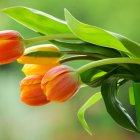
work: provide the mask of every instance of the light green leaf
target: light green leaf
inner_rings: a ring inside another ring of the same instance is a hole
[[[3,10],[4,14],[5,13],[18,22],[22,24],[28,28],[30,28],[30,29],[43,34],[56,34],[67,33],[71,33],[67,26],[65,22],[52,16],[41,11],[40,11],[30,8],[19,6],[15,7],[12,7],[4,9]]]
[[[88,125],[85,120],[84,115],[86,110],[93,105],[102,98],[100,91],[99,93],[96,93],[83,105],[78,112],[78,118],[85,130],[91,135],[92,135],[92,133]]]
[[[79,38],[87,42],[101,46],[112,48],[122,51],[129,53],[129,52],[118,39],[108,32],[102,29],[95,26],[88,25],[83,23],[79,21],[71,15],[68,11],[68,10],[65,9],[65,18],[67,22],[69,29]]]
[[[129,97],[130,103],[131,105],[135,105],[135,101],[134,94],[133,87],[130,87],[129,90]]]
[[[140,50],[140,44],[137,43],[129,39],[128,38],[118,34],[112,32],[108,32],[110,33],[120,41],[125,47],[126,49],[127,47],[127,51],[128,50],[134,55],[138,57],[140,57],[140,52],[139,54]]]

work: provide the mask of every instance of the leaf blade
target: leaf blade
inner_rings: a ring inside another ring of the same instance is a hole
[[[87,123],[86,123],[84,115],[86,110],[98,101],[102,98],[101,93],[99,92],[97,93],[96,93],[88,99],[88,100],[79,110],[77,116],[78,114],[78,118],[82,125],[85,130],[91,135],[92,135],[92,133]]]
[[[3,9],[2,11],[21,24],[25,26],[34,31],[44,34],[54,34],[67,33],[71,33],[66,24],[64,21],[54,17],[41,11],[30,8],[25,7],[21,6],[15,6],[17,7],[12,7]],[[20,17],[19,15],[20,12]]]
[[[106,81],[105,79],[102,83],[101,90],[102,96],[104,100],[104,102],[106,106],[106,108],[111,117],[121,126],[129,130],[133,131],[138,132],[136,124],[134,121],[122,105],[117,98],[117,82],[119,79],[119,77],[117,76],[113,76],[109,77]]]
[[[134,55],[138,57],[140,57],[140,52],[139,54],[140,50],[140,44],[137,43],[131,40],[126,37],[119,34],[114,33],[112,32],[108,32],[110,33],[118,39],[125,47],[126,49],[127,47],[127,51],[128,50]]]
[[[67,22],[69,29],[77,36],[81,39],[87,42],[92,43],[97,45],[111,48],[115,49],[129,53],[129,52],[123,45],[119,40],[109,33],[104,30],[99,28],[95,26],[88,25],[81,22],[80,22],[70,14],[68,10],[65,9],[65,18]]]

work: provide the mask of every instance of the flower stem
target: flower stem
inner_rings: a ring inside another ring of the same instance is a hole
[[[92,62],[81,67],[76,71],[80,74],[87,70],[91,68],[97,67],[110,64],[118,64],[127,63],[136,64],[140,64],[140,58],[131,58],[122,57],[118,58],[110,58],[96,61]]]
[[[41,36],[28,39],[25,39],[24,41],[25,45],[28,45],[34,43],[43,42],[51,40],[62,39],[77,39],[77,37],[72,34],[55,34],[53,35]]]

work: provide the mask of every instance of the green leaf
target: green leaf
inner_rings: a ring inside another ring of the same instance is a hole
[[[128,38],[118,34],[112,32],[108,32],[110,33],[114,36],[120,41],[121,41],[121,42],[127,49],[128,50],[134,55],[138,57],[140,57],[140,52],[139,54],[140,50],[140,44],[137,43],[129,39]]]
[[[99,93],[95,93],[92,97],[91,96],[89,100],[88,98],[88,100],[79,110],[77,116],[78,114],[78,118],[85,130],[91,135],[92,135],[92,133],[88,125],[85,120],[84,115],[86,110],[93,105],[102,98],[100,91]]]
[[[126,52],[126,53],[130,53],[129,52],[118,39],[108,32],[102,29],[95,26],[93,26],[86,24],[83,23],[74,18],[68,11],[68,10],[65,9],[65,18],[67,22],[69,29],[79,38],[87,42],[101,46],[107,47],[115,49]]]
[[[25,7],[19,6],[15,7],[12,7],[4,9],[3,10],[4,14],[5,13],[18,22],[22,24],[28,28],[37,32],[44,34],[56,34],[67,33],[71,33],[66,24],[64,21],[54,17],[41,11],[40,11],[33,9]]]
[[[88,25],[80,22],[73,17],[72,17],[68,11],[65,12],[66,18],[68,25],[67,27],[67,25],[65,21],[61,20],[50,15],[41,11],[30,8],[19,6],[15,6],[17,7],[12,7],[3,9],[2,11],[18,22],[30,29],[35,31],[41,34],[68,34],[66,33],[71,34],[70,28],[74,34],[81,39],[87,42],[88,42],[101,46],[112,48],[123,51],[129,53],[129,51],[133,54],[138,57],[140,57],[140,52],[139,54],[140,48],[140,44],[136,43],[137,42],[132,41],[125,37],[118,34],[112,32],[106,31],[97,27]],[[19,15],[20,12],[20,17]]]
[[[125,109],[117,98],[118,86],[117,87],[118,80],[121,78],[117,75],[112,75],[112,76],[102,82],[101,90],[102,96],[104,100],[106,107],[106,108],[108,112],[111,116],[118,124],[127,129],[133,131],[138,132],[136,125],[136,121],[135,123],[134,121],[130,115]]]
[[[135,101],[134,94],[133,87],[130,87],[129,90],[129,97],[130,103],[131,105],[135,105]]]
[[[84,72],[80,75],[81,77],[82,82],[92,87],[96,87],[101,86],[101,82],[105,79],[106,79],[106,75],[108,75],[103,73],[107,73],[106,72],[98,68],[93,68],[91,69],[90,69]],[[102,72],[102,75],[99,76],[101,77],[98,77],[94,78],[94,76],[98,75],[100,72],[100,75]]]
[[[96,87],[101,86],[102,81],[106,79],[111,75],[115,73],[118,69],[118,66],[114,65],[104,65],[106,66],[95,67],[87,70],[80,74],[81,78],[82,81],[86,84],[92,87]],[[97,78],[97,75],[101,75],[99,76]]]
[[[87,52],[97,54],[99,54],[105,57],[119,57],[121,56],[120,52],[116,51],[115,49],[107,48],[96,45],[90,43],[84,42],[68,42],[64,41],[66,42],[62,41],[49,41],[55,45],[57,45],[59,47],[67,48],[71,50],[79,51],[84,53]]]
[[[63,55],[59,52],[55,52],[43,51],[36,51],[34,52],[24,53],[24,56],[39,57],[60,57]]]

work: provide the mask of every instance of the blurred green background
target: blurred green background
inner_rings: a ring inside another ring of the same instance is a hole
[[[77,111],[86,100],[94,93],[98,90],[87,87],[80,90],[76,96],[67,102],[59,104],[60,103],[51,103],[45,106],[37,107],[31,107],[27,106],[20,102],[19,97],[20,96],[19,89],[19,82],[24,76],[20,70],[22,67],[22,65],[14,63],[7,65],[0,66],[0,140],[78,140],[76,139],[85,140],[103,140],[138,140],[138,136],[134,133],[126,131],[117,125],[107,113],[104,105],[103,101],[98,102],[95,106],[91,107],[86,113],[86,117],[87,121],[93,132],[93,135],[91,136],[86,133],[79,122],[77,118]],[[140,41],[139,37],[140,33],[139,27],[140,23],[140,7],[140,0],[72,0],[18,0],[20,1],[12,0],[0,0],[0,9],[13,6],[24,6],[34,8],[46,12],[64,20],[63,9],[67,8],[75,17],[84,22],[93,25],[115,32],[122,34],[130,38],[135,41],[139,42]],[[30,30],[17,23],[1,12],[0,15],[0,30],[13,29],[18,31],[26,38],[30,37],[37,36],[37,34]],[[81,62],[77,61],[72,64],[68,63],[76,68],[86,62]],[[122,89],[123,93],[122,97],[125,97],[127,103],[127,84],[126,87]]]

